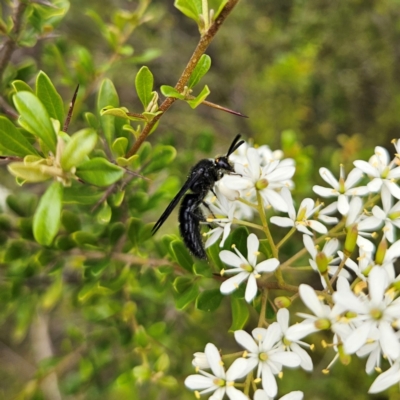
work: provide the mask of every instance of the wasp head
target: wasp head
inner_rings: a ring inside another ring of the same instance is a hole
[[[224,156],[220,156],[215,159],[215,165],[218,170],[223,170],[227,171],[234,172],[234,169],[232,164],[228,161],[228,157]]]

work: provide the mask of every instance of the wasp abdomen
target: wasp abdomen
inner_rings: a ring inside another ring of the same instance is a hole
[[[200,205],[203,199],[197,194],[186,194],[181,203],[179,213],[180,232],[186,246],[197,258],[206,259],[206,253],[203,245],[200,227],[200,222],[205,220],[204,216],[200,208]]]

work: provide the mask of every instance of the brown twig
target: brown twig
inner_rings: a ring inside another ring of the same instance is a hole
[[[21,30],[22,24],[22,19],[23,15],[28,3],[23,1],[18,1],[13,16],[14,25],[12,33],[6,38],[3,48],[3,52],[0,58],[0,82],[1,82],[5,70],[7,66],[16,47],[16,44]]]
[[[184,87],[202,55],[203,55],[221,26],[230,13],[237,4],[239,0],[229,0],[217,18],[207,31],[201,38],[188,63],[174,88],[179,92],[183,92]],[[153,120],[145,125],[141,133],[127,154],[126,158],[130,157],[136,153],[151,131],[156,123],[161,117],[172,105],[177,99],[175,98],[169,97],[164,100],[159,109],[162,113],[154,117]]]
[[[73,112],[79,88],[79,83],[76,88],[71,101],[70,104],[68,113],[64,123],[63,130],[65,132],[67,132]]]

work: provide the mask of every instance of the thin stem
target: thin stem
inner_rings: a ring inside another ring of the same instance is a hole
[[[261,307],[258,324],[258,327],[262,327],[264,325],[265,319],[266,310],[268,298],[268,289],[263,289],[262,293],[261,302]]]
[[[339,265],[337,270],[330,280],[330,283],[333,284],[335,282],[344,266],[348,258],[348,256],[344,255],[344,257],[341,261],[340,265]]]
[[[262,198],[260,193],[258,192],[260,191],[256,191],[257,195],[258,209],[261,220],[262,221],[263,229],[266,235],[271,247],[274,258],[278,258],[278,251],[275,245],[273,238],[269,229],[268,223],[266,217],[265,211]]]
[[[279,249],[292,235],[296,232],[296,228],[294,226],[276,246]]]
[[[17,40],[18,42],[20,31],[21,33],[23,15],[28,3],[23,1],[18,1],[14,13],[12,17],[14,24],[12,33],[8,36],[3,45],[3,52],[0,58],[0,83],[2,80],[2,78],[6,68],[10,61],[11,57],[17,46]]]
[[[236,200],[244,204],[257,210],[258,210],[258,206],[257,205],[250,202],[240,197]]]
[[[343,221],[342,221],[335,227],[325,235],[322,236],[315,241],[315,244],[318,244],[322,242],[328,238],[332,235],[337,233],[339,231],[345,226],[345,222]],[[307,250],[305,247],[302,249],[297,253],[280,265],[281,268],[285,268],[289,266],[295,261],[300,258],[304,255],[307,254]]]
[[[236,219],[233,219],[232,222],[234,224],[248,226],[253,228],[259,230],[263,231],[264,230],[262,226],[245,221],[240,220]]]
[[[200,58],[205,52],[221,26],[230,13],[239,1],[240,0],[229,0],[219,15],[207,31],[201,38],[188,63],[174,88],[179,92],[183,91],[184,87],[197,64]],[[145,125],[141,133],[131,148],[127,153],[126,157],[128,158],[135,154],[150,133],[154,126],[161,117],[172,105],[177,99],[175,98],[169,97],[160,105],[159,110],[163,112],[152,119],[153,120]]]

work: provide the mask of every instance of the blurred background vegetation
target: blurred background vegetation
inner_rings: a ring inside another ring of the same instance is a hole
[[[228,18],[207,52],[212,57],[212,66],[204,81],[211,89],[210,101],[241,112],[250,118],[240,118],[202,106],[194,110],[179,102],[164,116],[157,131],[149,138],[150,142],[173,145],[178,151],[176,159],[165,172],[152,177],[154,187],[170,175],[169,193],[165,194],[158,208],[147,213],[135,204],[144,198],[132,195],[127,211],[113,210],[114,215],[141,218],[147,223],[154,221],[174,194],[195,160],[225,152],[233,136],[238,133],[260,145],[267,144],[273,149],[284,147],[286,157],[294,157],[299,165],[295,196],[311,195],[312,184],[321,183],[318,173],[319,166],[326,166],[338,174],[340,161],[350,168],[354,159],[368,157],[376,144],[391,149],[390,140],[399,136],[400,114],[400,8],[397,0],[350,0],[343,2],[316,0],[242,0]],[[174,272],[165,259],[157,265],[130,264],[100,256],[87,261],[78,250],[69,261],[67,272],[56,274],[65,257],[49,248],[31,252],[31,243],[19,239],[10,231],[9,214],[21,233],[31,217],[44,186],[32,185],[18,188],[4,166],[0,167],[0,184],[15,196],[8,200],[9,208],[1,215],[0,366],[0,399],[49,399],[39,386],[57,372],[59,390],[63,399],[190,399],[194,396],[183,388],[183,380],[192,370],[190,364],[193,352],[202,351],[208,340],[227,351],[238,351],[233,341],[227,342],[226,337],[230,324],[229,303],[224,301],[216,313],[204,313],[190,305],[183,311],[176,311],[169,275]],[[75,131],[85,126],[84,112],[95,112],[97,90],[103,77],[114,81],[122,105],[134,112],[140,105],[134,89],[134,78],[141,65],[147,65],[154,74],[156,91],[163,84],[174,86],[196,45],[199,37],[196,25],[174,8],[172,1],[152,0],[146,13],[149,18],[124,40],[118,51],[113,50],[96,22],[96,14],[109,24],[108,33],[112,36],[119,12],[136,10],[137,1],[70,0],[70,9],[51,34],[15,52],[0,87],[3,103],[10,103],[12,79],[20,79],[32,84],[40,68],[48,74],[68,106],[77,82],[81,85],[71,127]],[[325,358],[316,364],[312,375],[298,371],[285,373],[285,392],[296,389],[305,390],[307,399],[365,399],[372,378],[365,378],[363,361],[354,360],[350,367],[335,366],[329,377],[320,372],[331,360]],[[92,226],[90,207],[86,207],[86,214],[80,214],[82,227]],[[176,224],[172,218],[162,231],[176,233]],[[45,352],[51,342],[50,357],[44,360],[34,352]],[[320,338],[314,338],[317,345],[315,360],[321,360]],[[100,283],[98,291],[85,298],[85,293]],[[3,16],[11,12],[7,1],[2,7]],[[145,248],[155,256],[154,245]],[[38,318],[33,318],[38,307],[42,308]],[[390,395],[377,395],[370,398],[383,399]],[[30,241],[29,233],[22,237]],[[146,361],[149,346],[152,350]]]

